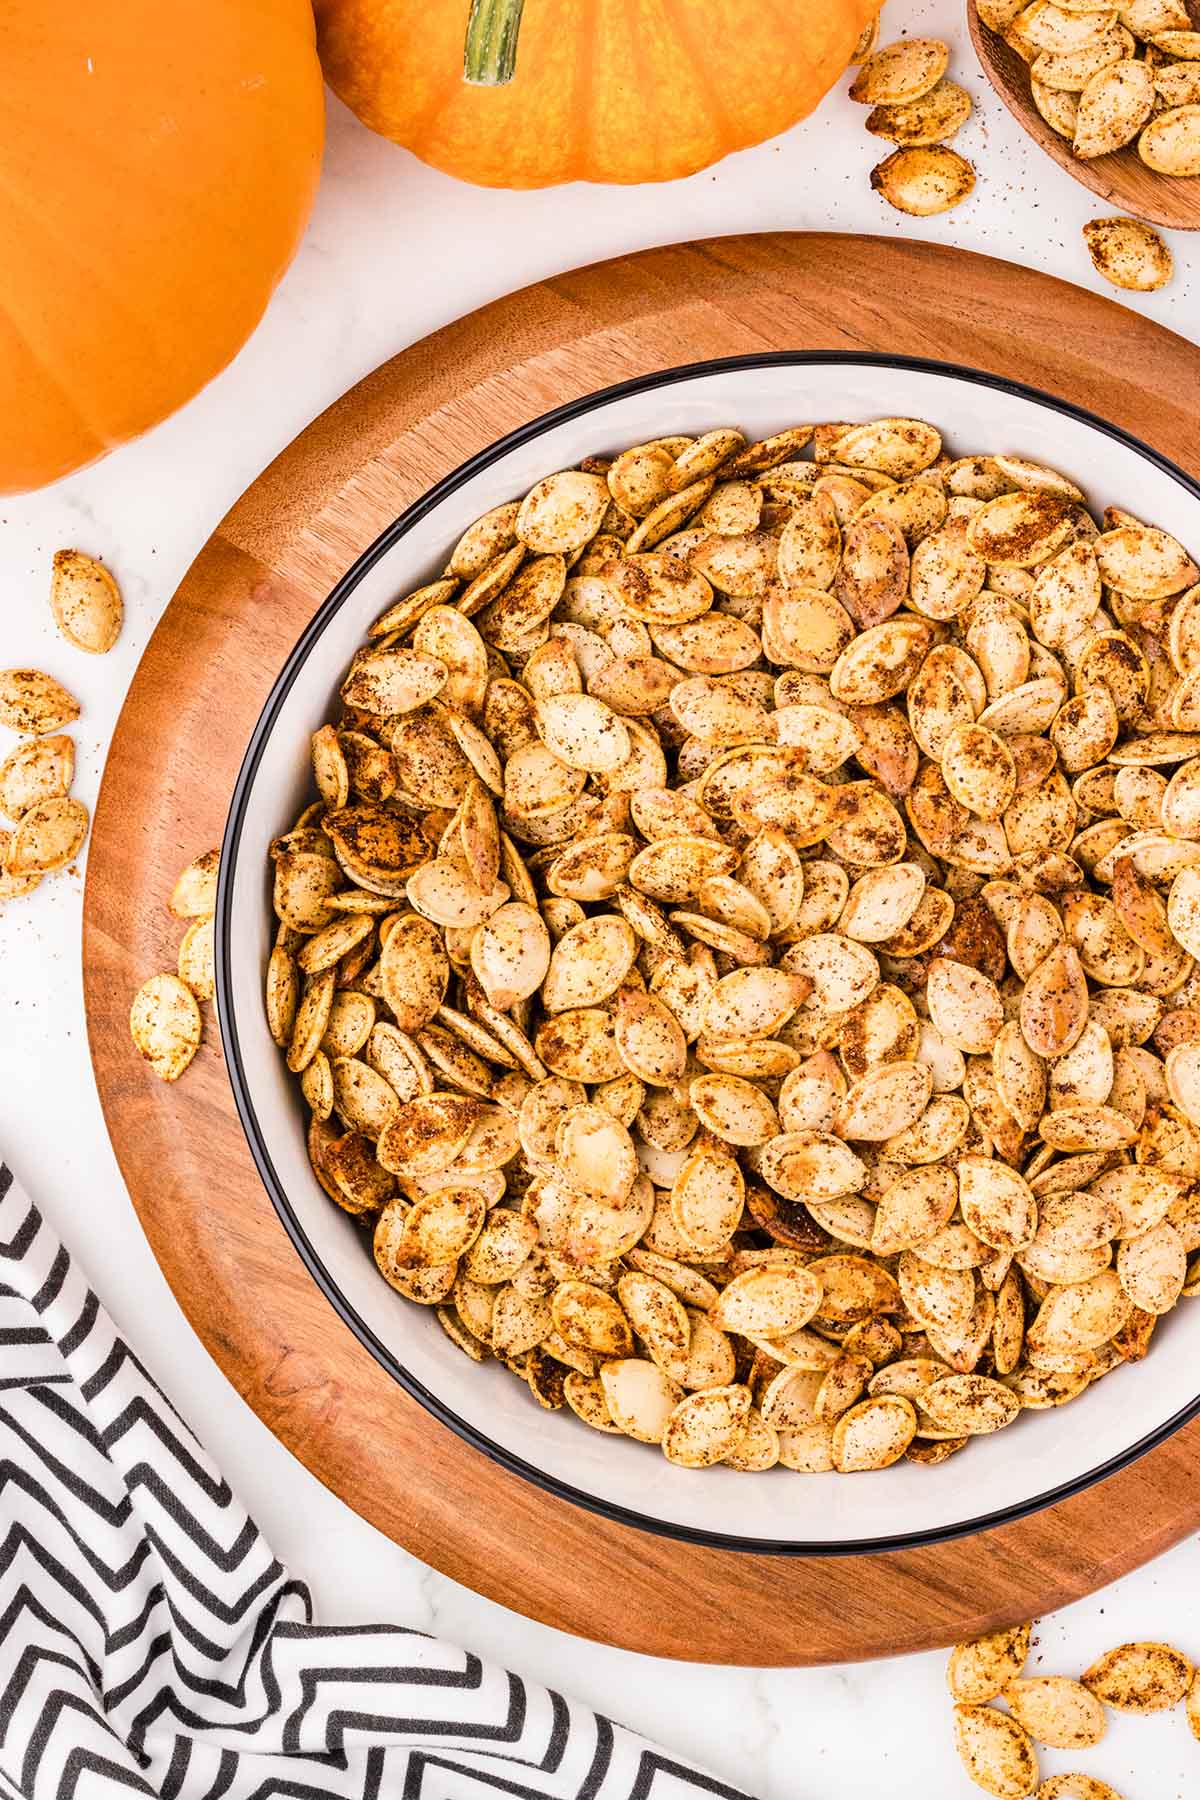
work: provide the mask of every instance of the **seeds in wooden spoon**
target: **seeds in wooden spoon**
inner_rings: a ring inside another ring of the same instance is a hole
[[[214,848],[198,855],[183,869],[177,879],[168,902],[170,911],[178,918],[190,919],[211,914],[215,909],[220,850]]]
[[[1151,40],[1155,47],[1170,56],[1188,60],[1197,58],[1200,54],[1200,32],[1189,28],[1157,30],[1152,33]]]
[[[1120,10],[1084,0],[1059,6],[1050,0],[1015,6],[1011,0],[973,0],[981,25],[1000,36],[1030,67],[1031,100],[1038,113],[1054,132],[1069,141],[1074,155],[1082,159],[1101,158],[1135,144],[1142,163],[1163,176],[1186,177],[1200,173],[1200,32],[1193,31],[1186,6],[1166,0],[1133,0]],[[1172,278],[1172,255],[1151,227],[1132,220],[1098,220],[1083,228],[1093,265],[1108,281],[1129,291],[1152,292]]]
[[[1025,8],[1028,0],[976,0],[977,10],[981,22],[989,29],[998,33],[1004,32]]]
[[[209,917],[193,920],[180,943],[178,962],[178,975],[199,1000],[212,1000],[215,993],[214,932],[213,918]]]

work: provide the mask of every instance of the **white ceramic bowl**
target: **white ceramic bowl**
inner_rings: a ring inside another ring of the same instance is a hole
[[[757,437],[799,420],[916,416],[937,424],[951,452],[1005,450],[1051,464],[1078,479],[1095,508],[1116,502],[1200,549],[1200,488],[1154,452],[1101,421],[1031,389],[953,366],[866,355],[780,353],[666,371],[582,399],[523,427],[447,477],[384,533],[339,583],[295,648],[273,690],[245,757],[225,835],[218,913],[218,994],[224,1047],[242,1120],[265,1185],[298,1251],[337,1312],[387,1369],[438,1418],[511,1469],[567,1498],[644,1528],[732,1548],[811,1554],[887,1548],[929,1541],[996,1524],[1064,1497],[1154,1446],[1199,1408],[1200,1304],[1183,1303],[1162,1328],[1149,1362],[1117,1371],[1065,1408],[1029,1414],[934,1470],[904,1463],[870,1477],[681,1471],[645,1445],[592,1431],[566,1410],[548,1414],[496,1363],[478,1367],[454,1348],[430,1314],[398,1297],[377,1274],[362,1233],[319,1190],[306,1159],[301,1096],[266,1028],[260,996],[273,933],[267,855],[270,839],[288,826],[309,794],[309,737],[331,713],[340,677],[368,625],[396,596],[435,576],[465,525],[554,470],[647,438],[732,424]]]

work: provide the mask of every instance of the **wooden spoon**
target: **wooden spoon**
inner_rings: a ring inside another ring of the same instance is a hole
[[[1139,218],[1165,227],[1188,230],[1200,229],[1200,177],[1173,177],[1154,172],[1141,161],[1134,143],[1101,158],[1076,159],[1068,141],[1051,128],[1036,109],[1031,92],[1028,66],[1003,38],[982,25],[973,0],[965,0],[969,29],[978,57],[994,89],[1026,131],[1062,168],[1111,206]]]

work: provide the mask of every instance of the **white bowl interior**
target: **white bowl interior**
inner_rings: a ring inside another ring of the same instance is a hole
[[[890,414],[921,417],[938,425],[952,454],[1001,449],[1053,464],[1078,480],[1095,508],[1114,502],[1174,533],[1195,552],[1200,549],[1200,502],[1184,483],[1132,446],[1038,399],[943,371],[850,363],[832,356],[826,361],[710,370],[605,400],[500,454],[445,496],[380,557],[330,617],[282,697],[246,790],[235,859],[226,858],[230,888],[224,951],[229,958],[225,1045],[236,1046],[262,1147],[328,1284],[414,1381],[478,1436],[554,1483],[655,1526],[740,1540],[744,1545],[838,1546],[935,1534],[1029,1505],[1121,1458],[1196,1402],[1200,1360],[1200,1306],[1182,1305],[1165,1324],[1150,1364],[1119,1370],[1067,1407],[1028,1415],[933,1471],[904,1462],[867,1480],[773,1472],[753,1479],[725,1469],[681,1471],[648,1447],[590,1430],[566,1410],[547,1414],[497,1363],[478,1367],[453,1347],[430,1314],[398,1297],[377,1275],[360,1231],[321,1192],[307,1163],[300,1092],[267,1032],[261,1004],[262,980],[273,932],[267,873],[268,844],[309,798],[308,737],[331,713],[339,680],[368,623],[394,598],[436,574],[462,528],[488,508],[522,493],[547,472],[646,438],[733,423],[756,437],[801,419],[863,419]]]

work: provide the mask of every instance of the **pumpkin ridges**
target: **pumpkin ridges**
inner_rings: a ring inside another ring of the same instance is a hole
[[[737,139],[738,133],[718,92],[716,83],[707,65],[702,46],[697,45],[694,32],[690,28],[693,22],[682,8],[677,19],[677,31],[693,77],[703,90],[706,106],[713,119],[715,136]]]
[[[603,164],[610,180],[617,182],[630,178],[620,173],[631,142],[652,141],[656,155],[661,141],[662,117],[653,104],[653,78],[647,79],[653,62],[642,26],[643,0],[622,0],[604,13],[604,32],[597,32],[590,57],[582,58],[589,70],[589,90],[596,100],[589,130],[580,133],[580,157],[568,170],[591,166],[594,159]],[[626,110],[615,120],[598,95],[601,69],[608,84],[618,84],[626,98]]]
[[[590,160],[592,152],[590,140],[590,123],[593,112],[596,73],[600,59],[594,55],[591,59],[580,59],[578,85],[574,93],[571,114],[572,121],[571,166],[577,166]]]
[[[462,69],[451,61],[445,63],[423,56],[417,44],[413,54],[421,57],[421,77],[427,88],[427,98],[422,106],[413,110],[412,141],[404,146],[423,160],[428,161],[417,147],[431,128],[431,122],[442,111],[451,105],[462,83]],[[325,53],[321,43],[321,18],[325,10],[338,10],[340,0],[314,0],[314,14],[318,36],[318,46],[324,60]],[[389,133],[381,126],[374,125],[366,114],[358,111],[358,116],[372,129],[385,136]],[[420,22],[414,17],[411,21],[414,40],[419,39]],[[340,94],[333,75],[326,69],[326,76],[334,90]],[[464,29],[470,0],[462,0]],[[454,41],[455,25],[450,25],[450,40]],[[365,10],[369,13],[373,0],[367,0]]]
[[[484,88],[459,82],[469,0],[408,10],[381,9],[381,0],[316,0],[319,42],[330,84],[364,121],[448,173],[486,186],[525,187],[578,179],[630,182],[676,178],[788,128],[841,75],[859,31],[875,9],[874,0],[794,0],[784,11],[745,0],[612,0],[586,8],[550,0],[526,0],[514,79],[504,87]]]
[[[590,125],[594,102],[596,77],[600,62],[598,55],[594,54],[590,57],[579,57],[577,61],[571,106],[568,115],[571,126],[569,153],[566,167],[576,167],[588,159],[590,152]],[[621,0],[622,7],[627,7],[628,0]]]
[[[527,0],[526,22],[531,14],[542,35],[531,45],[526,41],[518,75],[543,93],[553,92],[557,99],[553,129],[561,180],[570,179],[570,150],[574,136],[584,122],[573,123],[569,97],[575,93],[578,69],[587,59],[580,33],[571,29],[574,0]],[[518,185],[529,186],[528,174],[549,151],[539,119],[539,108],[531,103],[528,91],[514,83],[513,92],[517,100],[510,125],[510,155],[526,176]],[[510,90],[470,90],[485,107]]]
[[[396,142],[433,168],[441,166],[429,151],[439,115],[451,108],[463,81],[461,53],[470,0],[459,0],[453,14],[449,5],[431,7],[421,16],[401,11],[389,17],[391,61],[404,69],[406,129],[403,139],[391,132],[386,84],[389,46],[374,43],[373,0],[313,0],[318,49],[325,75],[331,88],[368,128]],[[362,55],[360,64],[344,54],[346,47],[361,42]]]
[[[662,0],[632,0],[634,42],[648,30],[647,13],[658,18],[663,49],[663,63],[670,78],[665,83],[670,99],[678,92],[690,103],[680,109],[679,125],[687,122],[687,140],[676,139],[681,173],[687,174],[707,165],[722,153],[721,120],[710,75],[687,40],[687,6],[665,5]],[[647,114],[657,122],[659,143],[672,141],[673,129],[661,100],[655,105],[655,91],[651,86],[646,95]],[[688,90],[686,69],[676,69],[677,63],[691,64],[691,81],[699,91],[694,97]],[[685,140],[689,147],[686,153],[681,146]]]

